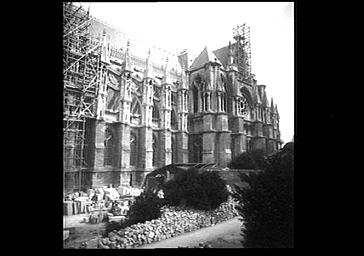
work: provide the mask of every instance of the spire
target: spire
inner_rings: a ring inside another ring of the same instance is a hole
[[[104,27],[102,35],[102,41],[105,46],[106,44],[106,31]]]
[[[263,90],[262,105],[264,107],[268,107],[268,103],[267,96],[265,90]]]
[[[104,27],[102,35],[101,48],[102,52],[101,53],[101,60],[104,62],[108,62],[108,55],[109,57],[108,51],[106,37],[106,31]]]
[[[228,66],[231,66],[233,63],[233,53],[232,48],[231,41],[229,41],[228,50]]]
[[[261,101],[260,96],[258,92],[258,86],[253,86],[252,90],[252,94],[254,103],[259,104],[261,104]]]
[[[130,54],[129,50],[130,42],[128,38],[125,54],[125,65],[124,70],[127,71],[132,71],[131,62]]]
[[[144,73],[144,77],[146,78],[151,77],[152,68],[151,61],[151,50],[149,47],[146,61],[146,68]]]
[[[275,113],[279,114],[278,113],[278,111],[277,104],[275,104]]]
[[[271,112],[274,112],[274,104],[272,96],[271,99],[271,103],[270,104]]]
[[[228,54],[227,67],[228,69],[238,71],[236,64],[234,64],[234,54],[233,47],[231,43],[231,41],[229,41],[228,50]]]
[[[168,55],[166,58],[164,70],[164,75],[162,81],[163,83],[167,83],[168,77],[169,79],[168,74],[168,60],[169,62]]]
[[[178,61],[180,64],[182,68],[183,72],[187,70],[188,70],[188,64],[189,66],[188,59],[189,61],[188,56],[189,58],[188,50],[186,49],[182,51],[177,57],[178,57]]]

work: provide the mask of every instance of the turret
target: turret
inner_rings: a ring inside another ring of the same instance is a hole
[[[238,70],[238,69],[235,63],[234,62],[234,55],[233,46],[231,45],[231,41],[229,41],[228,50],[228,59],[227,68],[228,70],[232,70],[237,72]]]
[[[164,69],[164,73],[162,81],[163,85],[165,82],[166,84],[169,79],[168,64],[168,57],[166,57],[166,59]]]
[[[106,35],[106,31],[107,30],[103,29],[102,39],[101,50],[101,60],[104,62],[108,63],[109,61],[109,56],[107,44]]]
[[[151,78],[152,76],[152,70],[151,55],[151,51],[149,48],[146,61],[146,68],[144,72],[144,78]]]
[[[130,42],[128,39],[125,53],[124,70],[126,72],[132,72],[132,69],[131,60],[129,46],[130,46]]]

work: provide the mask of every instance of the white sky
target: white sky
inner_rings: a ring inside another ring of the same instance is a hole
[[[256,74],[257,84],[265,84],[269,103],[271,96],[279,108],[281,137],[285,143],[291,141],[294,133],[294,31],[293,2],[182,2],[162,2],[152,3],[148,2],[140,3],[132,2],[128,3],[102,2],[91,3],[84,2],[80,3],[86,9],[90,6],[91,15],[116,27],[125,33],[176,54],[187,48],[194,55],[198,55],[206,45],[211,51],[228,45],[229,40],[233,41],[232,34],[233,28],[244,23],[250,26],[252,61],[252,72]]]

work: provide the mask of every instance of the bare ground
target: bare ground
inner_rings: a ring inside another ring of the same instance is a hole
[[[94,238],[98,235],[101,235],[105,228],[106,223],[92,224],[84,222],[84,218],[88,218],[88,214],[79,214],[81,215],[64,216],[63,222],[64,228],[69,229],[70,233],[69,234],[69,238],[64,241],[64,248],[79,248],[83,242],[86,242]]]
[[[188,247],[190,248],[197,247],[201,241],[206,244],[210,244],[212,248],[243,248],[241,243],[242,237],[240,234],[241,222],[236,216],[236,218],[217,224],[213,226],[180,235],[180,236],[168,239],[158,242],[141,246],[136,249],[168,248]],[[86,242],[94,238],[98,235],[101,235],[105,228],[106,223],[92,224],[84,222],[84,218],[87,218],[88,214],[80,214],[82,215],[64,216],[64,228],[71,230],[70,231],[70,235],[68,239],[64,241],[64,248],[79,248],[83,242]]]

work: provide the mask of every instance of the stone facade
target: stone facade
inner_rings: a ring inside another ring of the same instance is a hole
[[[97,103],[97,119],[87,120],[85,157],[88,167],[82,183],[88,187],[108,185],[128,184],[137,186],[141,184],[146,174],[157,168],[173,163],[215,162],[220,167],[225,167],[231,158],[242,152],[254,149],[262,149],[268,153],[280,148],[279,116],[277,108],[272,101],[268,103],[264,85],[258,85],[253,75],[248,78],[241,76],[242,72],[234,59],[238,50],[235,43],[212,52],[205,48],[191,65],[186,51],[177,56],[158,53],[149,50],[147,53],[133,51],[129,42],[121,41],[122,37],[107,25],[94,19],[91,29],[91,36],[102,38],[102,82],[99,87]],[[68,176],[66,180],[69,184],[77,183]]]

